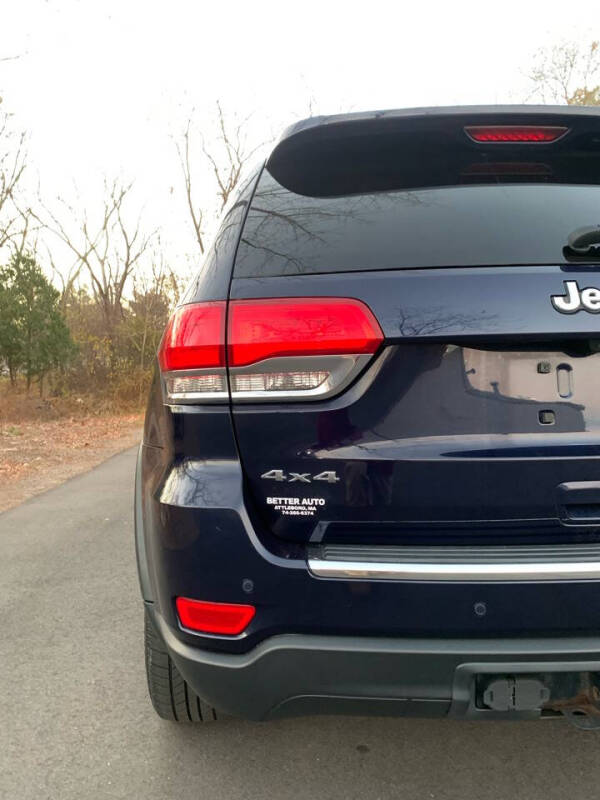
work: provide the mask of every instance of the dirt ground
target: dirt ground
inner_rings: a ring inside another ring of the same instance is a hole
[[[30,419],[11,422],[3,420],[0,425],[0,512],[17,505],[29,498],[53,487],[80,473],[85,472],[112,455],[134,445],[140,441],[142,428],[142,415],[136,413],[125,415],[80,415],[55,419]]]

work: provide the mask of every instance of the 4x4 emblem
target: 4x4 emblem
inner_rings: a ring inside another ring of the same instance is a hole
[[[290,472],[289,475],[280,469],[273,469],[264,473],[260,476],[262,479],[273,480],[280,482],[291,482],[310,483],[316,481],[322,481],[330,483],[335,483],[341,481],[335,471],[324,471],[317,474]]]
[[[600,313],[600,289],[592,287],[585,288],[580,291],[577,281],[564,281],[565,291],[565,295],[552,295],[551,300],[553,307],[561,313],[570,314],[583,310],[593,313]]]

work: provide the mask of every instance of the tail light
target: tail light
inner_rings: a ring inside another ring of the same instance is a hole
[[[238,400],[257,400],[322,399],[342,390],[369,360],[378,348],[383,338],[379,324],[368,307],[359,300],[340,298],[289,298],[233,301],[230,305],[228,337],[229,372],[232,397]]]
[[[226,361],[229,367],[229,389],[234,400],[244,401],[322,399],[340,391],[359,373],[379,347],[383,339],[381,328],[369,308],[359,300],[343,298],[286,298],[282,299],[236,300],[229,303],[227,341],[225,346],[225,303],[208,303],[183,306],[176,311],[166,330],[159,353],[159,361],[169,402],[192,402],[221,401],[228,398]]]
[[[159,350],[158,357],[167,397],[172,402],[227,401],[229,396],[227,382],[225,352],[225,336],[226,302],[220,301],[180,306],[173,314],[164,333]]]
[[[176,602],[177,613],[182,626],[191,630],[205,633],[227,635],[238,635],[245,630],[255,615],[255,607],[251,605],[209,602],[181,597],[177,597]]]
[[[562,126],[516,125],[478,125],[464,127],[466,135],[473,141],[479,143],[513,143],[538,144],[551,143],[557,141],[565,135],[569,129]]]

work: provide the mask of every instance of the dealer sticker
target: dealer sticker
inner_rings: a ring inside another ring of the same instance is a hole
[[[314,516],[316,512],[317,508],[324,507],[326,503],[325,499],[321,497],[310,497],[306,498],[292,497],[266,497],[267,505],[271,506],[276,511],[287,516]]]

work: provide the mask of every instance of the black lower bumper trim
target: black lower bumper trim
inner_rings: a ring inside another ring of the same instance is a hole
[[[313,713],[341,713],[380,715],[528,718],[539,716],[535,711],[501,713],[477,707],[474,701],[474,686],[477,675],[492,674],[574,672],[600,672],[600,636],[532,639],[400,639],[306,635],[291,634],[272,637],[245,654],[228,654],[198,649],[180,641],[151,603],[149,610],[173,660],[184,677],[201,698],[223,712],[254,720]]]

